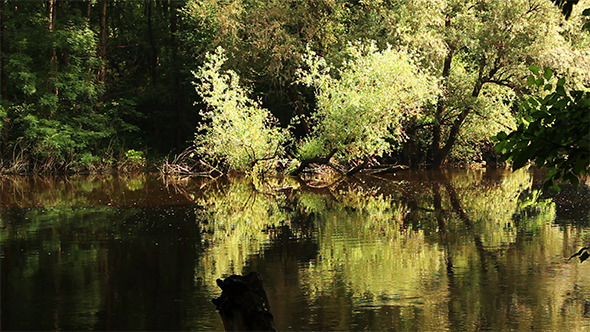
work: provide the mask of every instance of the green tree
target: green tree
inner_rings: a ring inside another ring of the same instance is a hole
[[[200,58],[206,51],[212,51],[219,46],[224,47],[230,56],[227,66],[238,73],[243,80],[252,86],[255,93],[279,120],[285,126],[296,116],[309,115],[314,108],[313,90],[301,85],[292,84],[297,78],[296,71],[303,65],[302,58],[308,47],[334,65],[339,65],[346,57],[346,49],[349,42],[360,40],[376,40],[380,48],[384,48],[396,27],[388,16],[387,7],[396,7],[381,1],[362,2],[343,0],[293,1],[286,5],[284,1],[276,0],[246,0],[240,1],[200,0],[189,2],[183,11],[183,20],[193,28],[187,35],[186,41]],[[300,136],[309,134],[309,125],[305,120],[296,125]]]
[[[190,87],[191,72],[182,66],[197,67],[192,54],[181,47],[179,30],[184,28],[179,18],[179,9],[185,2],[152,1],[140,2],[116,1],[61,1],[49,0],[28,2],[2,1],[1,27],[2,31],[1,88],[2,98],[0,150],[4,170],[13,172],[32,171],[64,171],[92,169],[98,163],[111,168],[116,158],[124,158],[127,147],[144,150],[151,148],[152,153],[168,152],[176,147],[184,147],[191,137],[198,118],[192,105],[197,96]]]
[[[102,84],[96,80],[95,73],[102,64],[97,55],[97,36],[84,17],[79,16],[78,3],[58,3],[51,1],[47,3],[31,2],[16,5],[9,1],[5,6],[5,27],[9,48],[3,51],[4,65],[7,75],[7,92],[1,96],[5,114],[2,118],[2,160],[5,167],[17,166],[20,170],[61,171],[74,167],[83,167],[88,162],[96,162],[114,133],[109,116],[96,108],[98,99],[104,90]],[[14,155],[18,155],[26,162],[18,167]]]
[[[492,85],[518,89],[519,79],[525,69],[528,61],[535,59],[547,64],[554,63],[558,60],[551,53],[552,48],[559,44],[567,53],[568,49],[567,43],[559,33],[560,18],[556,14],[554,9],[547,1],[511,1],[507,2],[485,1],[477,1],[472,3],[449,4],[443,32],[447,50],[441,74],[446,83],[446,91],[445,98],[441,98],[434,112],[433,138],[431,148],[433,165],[439,165],[445,162],[467,123],[477,121],[482,125],[489,121],[485,110],[486,104],[495,102],[495,109],[501,109],[505,100],[510,99],[511,90],[506,89],[486,94],[486,88]],[[494,132],[487,132],[487,142]],[[509,110],[504,106],[504,115]],[[466,24],[469,20],[477,24]]]
[[[232,70],[223,71],[222,66],[227,59],[224,50],[220,48],[214,53],[208,54],[207,61],[201,69],[195,74],[197,90],[209,108],[200,112],[204,121],[200,126],[196,135],[195,142],[196,152],[211,160],[218,162],[224,162],[229,170],[250,171],[258,162],[278,158],[283,155],[285,143],[289,134],[276,125],[276,120],[269,111],[263,108],[259,102],[249,98],[250,90],[241,86],[238,75]]]
[[[394,50],[391,46],[384,50],[379,50],[374,43],[367,46],[359,45],[350,45],[347,50],[350,58],[334,72],[326,63],[324,59],[311,52],[305,59],[308,69],[301,71],[300,82],[316,87],[317,108],[312,114],[313,132],[298,145],[298,159],[304,160],[332,154],[338,161],[347,165],[352,165],[367,161],[374,156],[380,156],[395,148],[406,139],[403,129],[405,122],[419,114],[422,107],[434,99],[438,92],[436,79],[421,71],[407,52]]]
[[[540,0],[530,1],[426,1],[406,2],[403,10],[399,10],[396,19],[399,23],[399,43],[421,54],[421,65],[431,69],[442,81],[443,93],[435,107],[427,110],[424,118],[408,127],[406,131],[415,135],[409,143],[420,142],[418,153],[428,152],[431,164],[438,166],[448,161],[458,161],[466,157],[475,158],[478,150],[492,149],[491,137],[500,129],[510,128],[515,125],[510,105],[516,94],[526,87],[521,78],[526,75],[527,67],[535,62],[550,66],[561,72],[569,71],[575,74],[577,82],[585,82],[588,77],[588,38],[579,31],[579,26],[574,30],[549,1]]]

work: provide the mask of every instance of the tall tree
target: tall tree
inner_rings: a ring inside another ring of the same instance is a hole
[[[107,47],[108,35],[107,18],[107,14],[108,0],[101,0],[100,23],[100,37],[99,56],[102,61],[102,66],[98,74],[98,81],[104,83],[105,83],[106,79],[107,63]]]
[[[7,50],[6,35],[5,37],[6,31],[5,13],[6,7],[6,0],[1,0],[0,3],[0,100],[6,98],[7,90],[7,75],[5,63],[6,62]]]
[[[430,149],[431,163],[436,166],[444,164],[460,139],[468,138],[476,124],[491,126],[499,129],[512,126],[509,104],[512,95],[524,86],[521,78],[526,72],[526,66],[534,63],[556,64],[559,60],[550,51],[558,45],[568,53],[571,48],[560,33],[561,18],[556,15],[555,10],[546,0],[524,1],[516,0],[503,2],[482,0],[478,1],[462,2],[450,0],[445,2],[440,9],[441,14],[430,28],[438,34],[443,46],[443,52],[436,54],[422,53],[438,64],[439,76],[444,87],[444,92],[434,108],[431,130],[432,139]],[[479,138],[489,141],[494,132],[489,130],[487,136]]]

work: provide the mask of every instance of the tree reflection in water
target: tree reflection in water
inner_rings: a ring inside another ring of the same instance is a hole
[[[223,190],[208,194],[205,207],[211,238],[201,273],[208,271],[210,279],[263,266],[281,232],[289,232],[292,237],[302,236],[306,230],[296,227],[298,219],[307,219],[306,225],[313,227],[313,241],[317,244],[315,257],[296,263],[296,285],[281,285],[277,290],[271,283],[281,271],[267,270],[272,302],[290,301],[279,294],[298,294],[304,298],[299,304],[307,306],[292,317],[285,311],[279,314],[279,328],[304,324],[316,329],[386,329],[395,326],[412,329],[503,329],[580,327],[582,323],[574,312],[584,307],[583,292],[576,288],[583,276],[577,275],[577,267],[561,264],[565,248],[576,248],[567,234],[571,229],[561,230],[553,225],[556,207],[548,200],[542,200],[533,188],[531,175],[525,171],[506,173],[494,179],[483,171],[436,173],[421,183],[411,182],[367,183],[344,181],[334,188],[317,191],[302,190],[287,193],[276,191],[271,195],[257,192],[252,184],[233,181]],[[277,268],[286,269],[283,262],[275,262]]]
[[[316,190],[293,178],[203,180],[163,181],[152,176],[122,177],[3,178],[0,215],[2,257],[2,328],[7,329],[85,329],[118,330],[141,329],[213,330],[223,328],[210,299],[220,294],[214,279],[257,270],[262,276],[278,330],[442,330],[508,329],[579,330],[590,324],[590,264],[566,259],[589,242],[588,220],[581,220],[583,226],[560,222],[559,207],[537,193],[529,172],[446,171],[442,172],[409,171],[381,178],[359,176],[337,181],[333,186],[315,185]],[[581,203],[588,191],[582,188],[574,198]]]

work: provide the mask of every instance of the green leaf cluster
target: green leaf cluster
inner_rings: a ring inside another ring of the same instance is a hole
[[[534,161],[537,167],[543,167],[549,170],[545,186],[558,188],[555,181],[560,179],[575,185],[579,184],[579,179],[589,174],[590,170],[590,91],[585,90],[572,90],[567,87],[565,78],[559,78],[554,84],[549,81],[553,76],[553,71],[548,68],[541,69],[537,66],[530,66],[531,73],[527,80],[531,86],[549,93],[542,97],[541,92],[523,99],[520,104],[520,119],[518,127],[515,131],[509,133],[501,132],[496,136],[497,142],[496,151],[502,154],[501,161],[511,160],[515,170],[524,166],[530,161]]]

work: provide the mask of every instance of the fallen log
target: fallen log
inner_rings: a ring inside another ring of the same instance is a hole
[[[222,290],[220,297],[212,299],[222,319],[226,331],[277,331],[266,294],[263,287],[261,274],[253,272],[245,276],[237,275],[231,275],[223,280],[217,279],[217,284]]]

